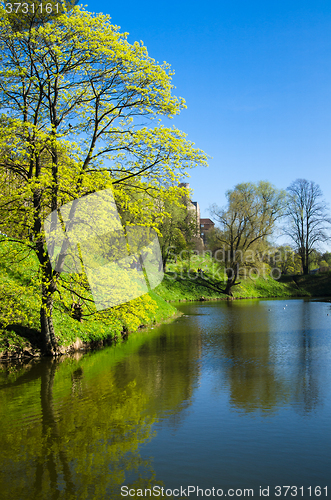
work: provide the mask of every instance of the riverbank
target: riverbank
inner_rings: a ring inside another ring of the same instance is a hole
[[[55,293],[53,319],[60,353],[64,354],[77,350],[84,350],[120,341],[132,332],[147,328],[177,316],[178,312],[171,302],[206,300],[230,300],[224,293],[225,284],[224,277],[211,258],[206,258],[202,261],[183,263],[179,266],[173,264],[169,266],[162,283],[153,291],[134,300],[101,313],[85,311],[81,322],[73,318],[71,312],[72,296],[63,289],[61,295]],[[41,355],[42,349],[40,338],[39,322],[40,300],[37,262],[33,255],[23,255],[21,250],[9,244],[7,249],[2,246],[0,258],[0,360],[16,357],[36,357]],[[233,299],[331,296],[331,274],[302,276],[285,276],[277,281],[266,275],[264,277],[251,274],[233,289]],[[195,271],[203,263],[204,273]]]
[[[82,321],[75,320],[72,314],[72,303],[75,297],[63,288],[60,293],[54,293],[53,320],[54,328],[57,339],[59,352],[63,354],[78,350],[83,350],[117,342],[124,338],[131,332],[155,325],[178,315],[177,309],[153,291],[143,296],[124,304],[112,308],[106,311],[97,312],[92,301],[90,306],[83,311]],[[41,355],[42,349],[40,334],[40,286],[38,274],[38,266],[36,258],[32,253],[28,255],[16,245],[2,243],[0,250],[0,360],[16,357],[37,357]]]
[[[263,276],[253,275],[245,279],[241,279],[239,285],[232,288],[233,299],[258,298],[305,297],[331,297],[331,273],[304,276],[302,275],[288,275],[282,276],[277,280],[267,275]],[[231,298],[223,293],[226,285],[226,281],[208,270],[202,274],[193,271],[177,273],[171,271],[166,274],[162,283],[154,290],[165,300],[171,302],[206,300],[228,300]]]
[[[95,319],[91,318],[78,322],[67,314],[63,316],[58,310],[54,310],[54,327],[58,343],[58,349],[61,354],[67,354],[77,351],[84,351],[116,343],[127,337],[130,333],[156,326],[168,320],[174,319],[180,314],[175,307],[152,292],[148,296],[142,298],[142,302],[154,307],[144,313],[135,314],[129,311],[124,312],[120,315],[110,314],[104,319]],[[10,358],[31,357],[39,357],[43,354],[40,336],[39,323],[37,319],[39,308],[35,307],[23,320],[0,326],[0,362]],[[24,295],[21,295],[20,300],[24,301]]]

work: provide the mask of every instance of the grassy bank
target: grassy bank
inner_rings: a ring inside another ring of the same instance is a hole
[[[167,272],[163,281],[155,290],[164,300],[170,301],[197,300],[227,300],[227,296],[222,293],[226,285],[224,269],[208,256],[203,257],[194,257],[190,262],[167,265]],[[248,273],[246,277],[240,278],[240,284],[232,289],[234,299],[249,298],[302,297],[331,296],[331,273],[311,275],[282,276],[279,280],[273,279],[267,272],[258,274]],[[197,273],[198,268],[203,269],[203,273]]]
[[[110,341],[117,341],[130,332],[159,323],[176,315],[177,311],[169,302],[196,300],[227,300],[227,296],[221,292],[225,289],[224,270],[208,256],[203,258],[197,257],[188,261],[168,265],[164,280],[154,291],[120,306],[114,307],[101,313],[95,313],[84,317],[82,322],[75,320],[70,314],[71,295],[63,289],[61,298],[55,293],[54,313],[54,326],[61,352],[65,353],[73,349],[83,349],[88,346],[97,346]],[[2,243],[0,250],[0,358],[21,355],[39,355],[41,351],[39,323],[40,299],[37,261],[34,255],[26,255],[22,249],[9,243]],[[331,274],[307,276],[283,276],[278,282],[266,274],[265,276],[252,275],[233,288],[234,298],[302,297],[331,296]],[[203,273],[196,271],[203,268]]]
[[[22,355],[27,356],[39,356],[41,351],[39,310],[40,312],[40,286],[38,276],[38,266],[36,258],[33,254],[27,255],[26,251],[12,244],[2,242],[0,250],[0,358]],[[120,306],[116,306],[107,311],[97,312],[84,317],[82,323],[76,320],[70,315],[71,293],[61,290],[61,300],[57,292],[54,296],[54,308],[53,313],[54,327],[60,350],[64,353],[74,349],[83,349],[89,346],[97,346],[110,341],[117,341],[129,333],[147,326],[152,326],[176,315],[178,310],[153,291],[145,295]]]
[[[205,273],[203,277],[192,278],[192,276],[182,274],[174,278],[171,273],[167,273],[162,283],[157,287],[156,291],[164,300],[176,302],[186,300],[226,300],[229,298],[222,292],[225,288],[226,284],[225,280],[217,280],[213,277]],[[253,276],[242,280],[238,286],[233,287],[232,291],[234,299],[245,298],[304,297],[314,296],[303,279],[298,287],[292,278],[284,282],[275,280],[269,276],[263,277]],[[315,286],[316,292],[318,291],[318,286]],[[327,294],[317,294],[320,295],[329,295]],[[329,286],[331,282],[329,277]],[[329,294],[331,295],[331,289]]]

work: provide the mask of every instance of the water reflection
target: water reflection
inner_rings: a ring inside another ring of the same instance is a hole
[[[2,427],[0,434],[0,446],[3,451],[0,461],[0,479],[1,491],[5,498],[35,499],[120,498],[120,487],[123,483],[132,488],[147,488],[163,484],[155,475],[152,465],[152,457],[143,460],[140,455],[140,447],[154,436],[153,426],[161,416],[171,417],[173,426],[179,424],[183,411],[189,406],[193,391],[194,381],[197,377],[192,360],[199,345],[198,339],[188,343],[187,338],[178,339],[173,336],[153,335],[147,336],[144,343],[142,333],[137,346],[132,342],[119,347],[117,353],[111,348],[81,357],[52,360],[48,359],[36,364],[29,364],[13,373],[3,372],[1,377],[0,416]]]
[[[292,404],[294,408],[304,414],[314,411],[324,401],[321,392],[327,383],[321,379],[321,358],[330,354],[330,343],[322,324],[326,326],[326,313],[322,318],[317,311],[318,304],[304,300],[286,301],[257,301],[230,301],[220,305],[211,304],[203,309],[205,315],[207,309],[209,313],[208,321],[197,313],[202,306],[192,306],[184,311],[193,313],[201,333],[205,369],[210,369],[219,376],[215,380],[214,391],[219,392],[225,383],[230,389],[230,402],[233,407],[248,412],[260,411],[264,414],[275,411],[284,406]]]
[[[315,477],[327,478],[327,463],[318,448],[330,441],[324,430],[329,427],[331,391],[331,358],[330,319],[325,312],[327,305],[296,301],[259,301],[181,305],[186,316],[152,331],[131,336],[127,343],[85,355],[9,366],[0,370],[0,496],[6,499],[121,499],[120,488],[123,484],[136,489],[164,485],[169,487],[171,478],[177,478],[172,487],[180,486],[184,473],[188,483],[205,480],[205,487],[216,486],[221,479],[231,487],[250,486],[253,479],[259,484],[284,479],[288,469],[293,474],[288,480],[294,481],[294,462],[298,482],[304,471],[314,470]],[[310,427],[302,427],[303,420],[312,422]],[[308,462],[310,455],[315,457],[314,467]]]
[[[199,377],[199,367],[195,364],[200,355],[201,345],[201,338],[197,335],[189,335],[183,331],[174,330],[172,325],[166,325],[162,332],[148,341],[138,350],[115,367],[115,378],[120,389],[131,380],[135,380],[138,386],[143,386],[145,391],[151,396],[148,403],[147,411],[158,414],[159,418],[168,417],[170,425],[181,422],[185,414],[184,410],[188,408],[191,403],[194,389],[196,388]]]
[[[270,347],[272,340],[272,334],[270,326],[271,318],[266,307],[261,307],[261,303],[257,301],[249,304],[240,302],[226,302],[223,307],[219,308],[219,317],[217,323],[204,337],[204,344],[206,344],[206,364],[212,363],[213,371],[217,371],[222,382],[219,387],[226,382],[230,391],[230,402],[233,407],[249,412],[260,410],[266,415],[288,402],[289,396],[289,385],[285,377],[280,376],[276,371]],[[217,379],[215,379],[215,389],[217,392],[218,384]]]
[[[227,335],[222,336],[220,340],[224,352],[232,361],[228,366],[225,371],[229,381],[231,389],[231,405],[235,406],[249,412],[256,411],[258,408],[264,412],[268,412],[287,402],[288,398],[288,386],[285,380],[277,377],[271,359],[268,347],[270,340],[268,332],[263,332],[237,331],[233,324],[229,330]]]
[[[325,354],[327,354],[328,348],[325,342],[324,331],[318,328],[318,317],[313,313],[316,308],[316,304],[302,301],[301,303],[296,304],[298,325],[297,329],[293,333],[294,340],[292,349],[296,352],[296,356],[292,358],[293,372],[292,377],[293,383],[293,400],[296,404],[297,411],[303,414],[308,414],[317,409],[318,405],[322,404],[324,398],[323,393],[323,384],[321,380],[321,363]]]
[[[28,385],[26,373],[22,376],[25,380],[24,386],[19,376],[8,393],[1,391],[1,413],[2,429],[0,437],[1,455],[1,492],[4,498],[41,499],[113,498],[117,498],[121,485],[130,471],[141,477],[130,482],[134,487],[147,486],[152,482],[156,482],[150,461],[141,459],[138,447],[152,437],[152,425],[155,421],[155,415],[141,416],[147,402],[147,395],[131,381],[118,389],[111,373],[101,375],[102,383],[94,378],[92,387],[90,381],[84,380],[84,369],[80,367],[70,371],[70,363],[47,360],[38,366],[39,378],[39,391]],[[27,391],[18,395],[14,390],[19,386]],[[11,404],[11,400],[16,401],[16,407]],[[20,414],[24,407],[24,414]]]
[[[60,491],[58,486],[59,480],[59,475],[62,472],[68,498],[74,498],[74,487],[72,475],[69,464],[68,456],[65,449],[61,445],[61,438],[54,407],[53,388],[57,362],[54,359],[49,362],[44,364],[41,374],[41,384],[40,393],[42,424],[42,447],[41,452],[36,461],[36,470],[35,479],[32,490],[35,498],[37,498],[43,488],[43,483],[45,478],[49,478],[49,498],[56,499],[60,497]]]

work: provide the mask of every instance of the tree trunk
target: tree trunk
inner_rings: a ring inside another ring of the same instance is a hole
[[[308,246],[306,246],[305,251],[305,261],[304,274],[308,275],[309,273],[309,255]]]
[[[304,275],[308,275],[309,273],[309,257],[305,248],[304,251],[302,262],[303,272]]]
[[[41,334],[43,343],[43,349],[45,354],[51,356],[55,356],[59,354],[58,347],[56,339],[54,330],[52,314],[53,308],[53,294],[55,290],[55,285],[53,281],[47,282],[43,276],[42,289],[42,305],[40,311]]]
[[[235,279],[228,278],[228,279],[224,293],[229,296],[233,297],[232,290],[231,290],[233,285],[235,284]]]
[[[233,297],[232,290],[231,291],[232,288],[235,284],[238,272],[238,267],[239,267],[237,263],[232,263],[232,267],[228,268],[227,270],[227,274],[228,278],[226,286],[224,293],[232,297]]]
[[[165,273],[167,261],[168,259],[168,255],[165,255],[162,260],[162,268]],[[159,271],[161,271],[160,266],[159,267]]]

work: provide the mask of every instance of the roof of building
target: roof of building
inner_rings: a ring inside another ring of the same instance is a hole
[[[201,217],[200,222],[200,224],[213,224],[214,226],[214,222],[211,219],[207,218],[202,219]]]

